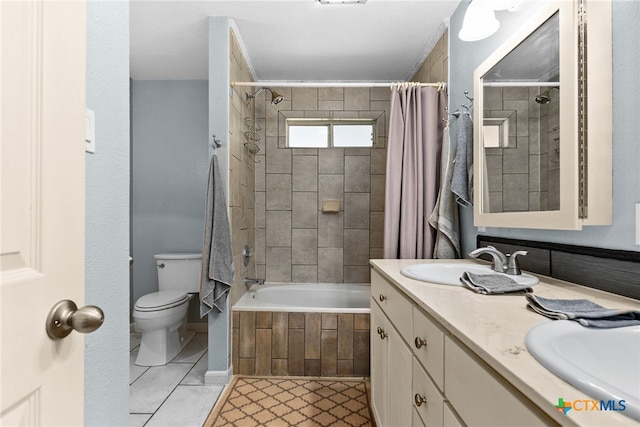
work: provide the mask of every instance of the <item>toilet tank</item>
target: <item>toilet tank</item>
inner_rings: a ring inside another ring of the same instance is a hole
[[[182,291],[188,293],[199,292],[200,284],[201,258],[201,253],[163,253],[154,256],[157,265],[158,277],[159,291]]]

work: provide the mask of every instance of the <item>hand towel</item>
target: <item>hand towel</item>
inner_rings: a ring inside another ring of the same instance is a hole
[[[464,286],[477,293],[487,295],[511,293],[522,292],[532,292],[532,290],[529,286],[520,284],[506,275],[500,274],[476,274],[468,272],[464,272],[460,280]]]
[[[200,316],[203,317],[214,309],[222,313],[224,298],[234,280],[234,271],[230,229],[223,181],[221,177],[217,157],[214,153],[211,158],[206,198],[206,204],[204,238],[202,254],[202,259],[200,293]]]
[[[527,294],[528,308],[544,316],[552,319],[569,320],[574,320],[585,326],[601,328],[611,328],[638,325],[640,324],[640,311],[612,309],[608,309],[593,302],[585,299],[565,300],[567,299],[549,299],[531,294]]]
[[[440,179],[441,185],[434,209],[429,219],[429,224],[437,231],[434,249],[433,258],[446,259],[455,259],[460,257],[460,241],[459,228],[458,209],[451,190],[451,181],[453,174],[453,160],[456,155],[456,147],[451,147],[448,121],[443,131],[443,136],[441,158],[441,172]]]
[[[456,197],[457,203],[463,206],[471,206],[472,204],[473,155],[473,124],[470,115],[466,112],[459,115],[459,126],[457,142],[457,149],[453,173],[451,181],[451,190]]]

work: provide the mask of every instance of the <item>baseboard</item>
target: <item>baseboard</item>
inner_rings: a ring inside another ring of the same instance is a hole
[[[202,334],[208,333],[208,323],[188,323],[187,325],[187,329],[195,331],[197,333],[204,333]]]
[[[227,385],[230,383],[232,376],[233,371],[231,366],[225,371],[206,371],[204,381],[206,385]]]

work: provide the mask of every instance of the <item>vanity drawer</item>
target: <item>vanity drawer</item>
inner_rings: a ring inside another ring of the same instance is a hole
[[[388,317],[393,320],[393,324],[408,344],[412,342],[412,303],[399,291],[386,281],[373,269],[371,272],[371,287],[372,297]]]
[[[464,423],[460,420],[451,406],[449,402],[445,402],[443,408],[443,427],[465,427]]]
[[[482,361],[472,354],[462,345],[449,336],[445,336],[445,393],[451,404],[466,424],[472,426],[507,426],[558,425],[512,386]]]
[[[426,426],[441,426],[443,422],[443,408],[444,400],[438,389],[429,377],[415,357],[413,360],[412,383],[412,395],[414,409],[419,413],[421,418]]]
[[[413,338],[410,344],[415,355],[429,373],[440,390],[444,390],[444,339],[445,331],[436,324],[429,315],[421,311],[418,307],[413,306]]]

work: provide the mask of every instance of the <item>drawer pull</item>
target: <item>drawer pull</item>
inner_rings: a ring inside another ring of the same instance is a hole
[[[388,336],[386,332],[380,327],[377,328],[377,333],[379,334],[381,339],[385,339]]]
[[[419,349],[427,344],[425,340],[419,337],[416,337],[414,343],[416,348]]]
[[[427,401],[426,397],[420,396],[420,395],[416,393],[414,397],[415,404],[418,406],[420,406],[424,403],[425,405],[427,402]]]
[[[381,294],[380,293],[379,298],[380,302],[382,302],[386,300],[388,298],[385,295]]]

